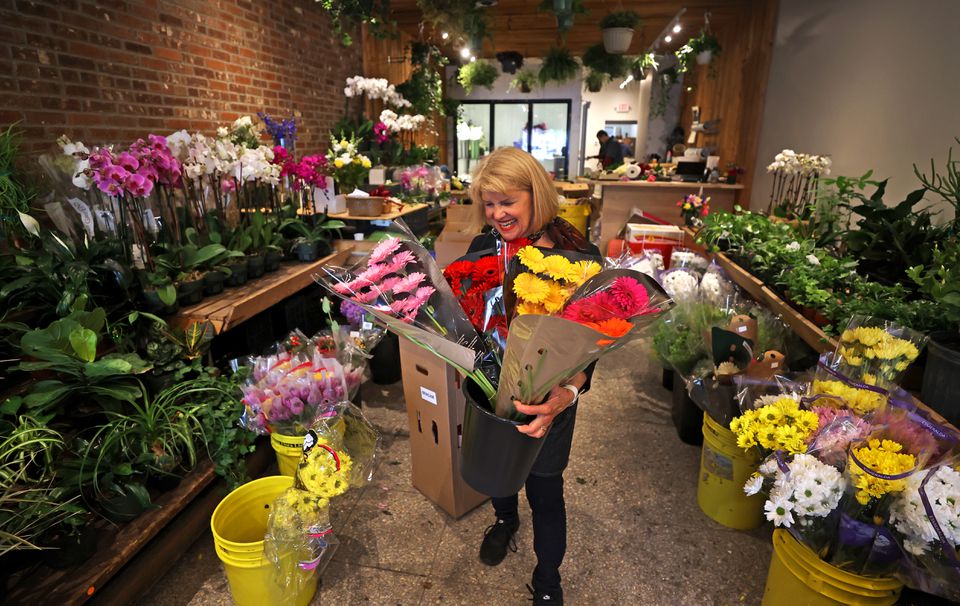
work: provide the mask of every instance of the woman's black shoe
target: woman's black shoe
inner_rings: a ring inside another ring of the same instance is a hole
[[[517,547],[514,536],[519,526],[519,520],[509,523],[502,519],[498,519],[494,524],[486,528],[480,550],[480,558],[483,563],[491,566],[495,566],[502,562],[506,555],[508,547],[512,552],[517,552]]]

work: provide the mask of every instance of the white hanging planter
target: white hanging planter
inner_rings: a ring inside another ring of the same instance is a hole
[[[603,40],[605,51],[611,54],[623,54],[628,51],[634,34],[634,29],[630,28],[608,28],[602,30]]]
[[[708,50],[700,52],[696,56],[696,63],[699,65],[707,65],[711,63],[712,59],[712,51]]]

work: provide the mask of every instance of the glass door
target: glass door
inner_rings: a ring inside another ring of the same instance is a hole
[[[553,173],[557,179],[565,179],[567,172],[569,137],[569,102],[564,102],[532,103],[532,112],[530,145],[528,150],[544,167],[547,171]]]
[[[457,174],[463,176],[468,175],[473,167],[488,150],[492,132],[490,104],[486,103],[478,103],[476,104],[463,104],[460,119],[457,125],[455,150]]]

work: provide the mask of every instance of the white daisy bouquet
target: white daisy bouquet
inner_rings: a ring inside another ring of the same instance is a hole
[[[836,510],[845,491],[846,481],[838,469],[822,462],[811,454],[801,453],[787,461],[780,457],[769,457],[743,487],[746,495],[754,495],[766,490],[768,496],[764,506],[766,518],[779,527],[796,528],[804,531],[824,524],[823,520]]]

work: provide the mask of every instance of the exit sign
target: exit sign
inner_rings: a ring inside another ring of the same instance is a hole
[[[631,110],[631,106],[627,103],[621,103],[615,106],[615,112],[620,113],[627,113]]]

